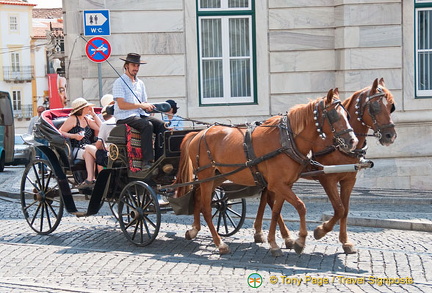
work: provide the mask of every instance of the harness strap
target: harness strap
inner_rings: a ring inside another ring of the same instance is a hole
[[[289,120],[287,116],[283,116],[280,120],[279,127],[281,129],[280,134],[280,140],[282,147],[283,152],[293,159],[298,163],[303,166],[305,166],[310,163],[310,159],[308,158],[300,152],[295,144],[293,133],[290,124]]]
[[[247,160],[246,164],[248,164],[248,162],[253,161],[257,159],[253,148],[252,139],[252,134],[255,128],[250,129],[249,127],[245,133],[245,136],[243,145]],[[250,165],[249,167],[253,176],[255,184],[263,189],[267,187],[267,183],[265,179],[258,169],[257,164],[253,165]]]

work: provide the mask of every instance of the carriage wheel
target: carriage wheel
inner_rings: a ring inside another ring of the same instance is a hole
[[[214,211],[212,215],[213,223],[217,231],[220,236],[230,236],[236,233],[242,226],[244,222],[246,215],[246,200],[242,198],[240,199],[229,199],[223,188],[217,187],[213,194],[212,203],[212,207]]]
[[[23,174],[21,182],[20,198],[23,212],[26,220],[30,227],[36,232],[43,235],[49,234],[55,230],[60,223],[64,209],[64,204],[62,199],[62,195],[57,178],[49,161],[41,159],[35,159],[28,164]]]
[[[119,223],[122,230],[128,240],[138,246],[146,246],[153,242],[159,231],[161,219],[161,213],[156,194],[152,188],[142,181],[133,181],[126,185],[124,189],[122,190],[118,204]]]

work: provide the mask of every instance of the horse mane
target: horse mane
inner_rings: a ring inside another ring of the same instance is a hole
[[[290,109],[288,113],[288,117],[290,122],[291,128],[294,134],[298,134],[304,130],[309,123],[311,123],[313,115],[313,112],[315,108],[315,103],[317,103],[320,98],[318,98],[306,104],[300,104],[296,105]],[[305,117],[310,117],[310,119],[305,119]]]
[[[371,88],[372,87],[366,87],[362,89],[357,91],[354,93],[348,98],[343,101],[342,100],[342,105],[347,109],[354,103],[356,103],[356,99],[362,92]]]
[[[353,103],[356,103],[356,98],[363,92],[371,89],[371,86],[369,86],[357,91],[352,95],[348,98],[343,101],[342,104],[347,110]],[[384,91],[387,102],[391,104],[394,104],[395,102],[394,98],[392,94],[386,87],[380,86],[380,88]]]

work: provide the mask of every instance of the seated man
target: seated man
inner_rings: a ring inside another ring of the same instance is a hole
[[[163,152],[162,146],[160,140],[162,137],[161,133],[165,131],[165,127],[163,121],[149,114],[155,107],[155,106],[147,102],[147,96],[145,86],[142,80],[138,79],[137,74],[141,65],[146,63],[140,61],[140,55],[135,53],[129,53],[125,59],[119,58],[124,61],[124,74],[119,77],[113,84],[113,94],[115,102],[114,111],[114,115],[118,124],[127,124],[140,132],[141,138],[141,147],[143,159],[142,162],[142,170],[147,170],[151,167],[151,163],[161,156]],[[155,146],[155,154],[153,154],[153,133],[156,133]]]

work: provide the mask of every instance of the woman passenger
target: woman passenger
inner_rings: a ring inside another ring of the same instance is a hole
[[[80,159],[85,161],[87,177],[77,188],[81,188],[92,187],[95,182],[95,166],[96,168],[95,159],[96,147],[91,140],[93,134],[92,129],[95,133],[95,137],[98,134],[101,123],[101,121],[95,113],[93,109],[94,104],[90,104],[83,98],[77,98],[72,103],[72,110],[69,116],[59,130],[63,136],[69,138],[71,142],[73,159]]]

